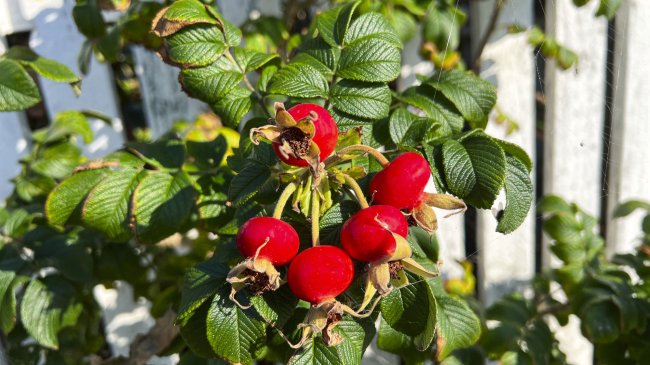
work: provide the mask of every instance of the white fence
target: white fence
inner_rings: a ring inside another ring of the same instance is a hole
[[[512,22],[525,27],[533,25],[535,0],[511,0],[499,17],[497,29],[484,50],[481,75],[494,81],[498,89],[498,106],[507,115],[518,122],[519,129],[508,136],[504,126],[490,122],[488,132],[522,145],[535,160],[544,161],[542,170],[538,164],[534,172],[543,176],[542,192],[558,194],[581,205],[589,213],[600,216],[602,202],[606,202],[607,214],[599,218],[605,221],[609,253],[629,251],[636,245],[641,216],[637,215],[624,221],[611,220],[611,210],[622,201],[632,198],[650,199],[650,170],[646,167],[650,159],[650,124],[646,119],[650,114],[650,0],[626,0],[616,17],[614,34],[608,33],[608,21],[594,16],[597,2],[578,10],[570,0],[553,0],[545,8],[546,32],[579,55],[579,65],[564,72],[549,61],[543,73],[536,65],[535,55],[524,34],[508,35],[502,30]],[[535,272],[535,230],[539,222],[534,211],[517,231],[507,237],[497,233],[491,211],[480,211],[476,218],[476,252],[465,252],[465,225],[462,217],[457,216],[441,221],[439,232],[445,268],[451,275],[460,273],[453,265],[454,260],[471,256],[479,267],[478,288],[481,299],[488,305],[505,292],[522,288]],[[77,70],[76,60],[83,38],[76,30],[71,15],[72,0],[0,0],[0,54],[6,45],[3,37],[16,32],[31,31],[30,46],[43,55],[57,60]],[[94,109],[115,118],[113,129],[98,121],[93,125],[98,137],[86,150],[87,155],[98,156],[120,147],[124,140],[113,78],[109,66],[94,61],[89,74],[83,79],[83,95],[76,99],[68,88],[43,80],[39,80],[48,117],[69,108]],[[145,115],[154,135],[161,135],[177,118],[192,119],[204,108],[203,104],[183,96],[176,80],[177,71],[164,64],[154,55],[141,49],[134,49],[137,75],[141,84]],[[26,119],[24,113],[0,113],[0,151],[3,161],[0,165],[0,198],[8,195],[11,188],[8,180],[18,172],[18,160],[28,147]],[[577,319],[573,318],[568,326],[558,330],[558,335],[571,363],[579,365],[592,364],[592,348],[580,333]],[[277,0],[217,0],[226,17],[236,22],[243,22],[252,9],[280,14]],[[469,18],[474,49],[488,26],[495,0],[471,1]],[[545,84],[543,144],[543,156],[534,157],[537,151],[536,82]],[[427,65],[419,62],[415,41],[404,51],[404,81],[414,80],[412,71],[427,70]],[[613,77],[608,85],[608,38],[612,35],[615,46],[613,51]],[[124,354],[128,338],[111,340],[115,350]],[[611,115],[611,144],[604,132],[607,115]],[[142,308],[146,303],[135,304],[128,300],[121,304],[128,310]],[[543,249],[543,266],[553,265],[547,250]],[[106,313],[108,322],[118,320],[114,307]],[[116,305],[110,294],[99,301],[106,306]],[[151,323],[142,325],[133,331],[144,331]],[[607,89],[613,98],[611,103],[606,103]],[[606,167],[609,172],[607,181],[602,181]],[[136,333],[123,335],[132,338]]]

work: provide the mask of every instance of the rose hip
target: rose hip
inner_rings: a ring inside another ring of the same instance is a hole
[[[297,233],[293,227],[284,221],[270,217],[254,217],[247,221],[240,228],[236,240],[238,249],[242,255],[247,258],[251,258],[255,257],[269,260],[274,266],[283,266],[290,262],[297,253],[299,248],[299,238]]]
[[[431,175],[430,167],[426,159],[417,153],[413,152],[407,152],[400,155],[384,167],[384,169],[376,174],[371,181],[370,186],[370,195],[375,204],[379,204],[390,205],[399,209],[411,209],[417,206],[421,201],[423,197],[424,189],[428,182]]]
[[[291,263],[288,270],[287,279],[291,291],[299,298],[315,305],[331,300],[345,291],[352,282],[354,274],[354,269],[352,261],[346,253],[338,247],[325,245],[321,245],[307,249],[296,256]]]
[[[393,233],[397,234],[405,238],[408,234],[408,224],[401,211],[393,206],[387,205],[375,205],[361,210],[348,219],[343,226],[341,233],[341,242],[344,249],[351,257],[357,260],[367,262],[375,262],[392,256],[396,248],[396,241]]]

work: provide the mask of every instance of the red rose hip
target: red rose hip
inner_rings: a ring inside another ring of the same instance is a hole
[[[370,194],[375,204],[379,204],[390,205],[399,209],[411,209],[418,205],[422,199],[425,188],[430,178],[431,174],[430,168],[428,162],[420,154],[413,152],[407,152],[400,155],[384,167],[384,169],[376,174],[371,181],[370,186]]]
[[[370,262],[380,261],[392,256],[396,249],[396,241],[393,233],[405,237],[408,235],[408,224],[401,211],[393,206],[385,205],[375,205],[361,210],[348,219],[343,226],[341,233],[341,242],[344,249],[351,257],[359,261]]]
[[[299,104],[287,110],[290,116],[297,122],[305,119],[310,118],[315,128],[315,132],[311,140],[319,149],[321,162],[327,158],[334,151],[338,137],[338,129],[334,120],[326,109],[316,104],[304,103],[306,104]],[[286,156],[280,151],[281,142],[273,142],[273,147],[280,160],[290,165],[303,167],[308,166],[308,162],[304,159],[298,158],[290,155]],[[297,127],[291,127],[281,132],[290,138],[294,135],[302,133]]]
[[[240,228],[236,240],[238,250],[245,258],[253,258],[266,259],[276,266],[283,266],[290,262],[297,253],[299,248],[299,238],[297,233],[291,225],[281,220],[270,217],[254,217],[247,221]]]
[[[338,247],[325,245],[321,245],[307,249],[296,256],[289,266],[287,280],[291,291],[299,298],[315,305],[331,300],[345,291],[353,281],[354,269],[352,261],[346,253]]]

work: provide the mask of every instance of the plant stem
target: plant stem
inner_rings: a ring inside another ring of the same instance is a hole
[[[262,94],[255,88],[249,80],[244,69],[241,66],[234,58],[228,49],[224,54],[226,58],[230,61],[239,69],[242,74],[243,78],[243,82],[250,91],[255,94],[261,107],[265,113],[271,117],[271,116],[268,112],[264,103],[264,98]]]
[[[320,209],[320,198],[319,193],[317,189],[312,189],[311,208],[311,214],[312,246],[318,246],[320,242],[319,241],[319,231],[320,223],[319,225]]]
[[[369,146],[363,145],[353,145],[344,148],[338,151],[334,155],[329,157],[323,162],[327,165],[340,161],[342,159],[341,156],[349,152],[359,151],[364,152],[368,154],[373,156],[382,166],[386,166],[389,162],[387,158],[383,154],[377,150]]]
[[[352,188],[362,208],[364,209],[369,207],[369,205],[360,186],[359,185],[352,177],[344,173],[342,174],[346,184],[347,185]]]
[[[473,71],[478,74],[480,72],[481,58],[483,52],[485,48],[496,28],[499,17],[501,13],[507,2],[507,0],[496,0],[494,9],[493,9],[490,21],[486,30],[484,34],[474,55],[473,59],[471,63]]]
[[[275,207],[272,218],[281,219],[282,213],[287,202],[291,196],[297,188],[297,185],[294,181],[286,186],[281,195]]]

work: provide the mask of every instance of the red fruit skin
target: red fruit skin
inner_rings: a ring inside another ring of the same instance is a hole
[[[250,258],[254,257],[258,248],[269,238],[269,242],[261,249],[258,258],[264,258],[270,261],[275,266],[282,266],[287,264],[294,258],[298,251],[299,247],[299,238],[297,233],[293,227],[287,223],[278,219],[270,217],[254,217],[245,222],[240,228],[236,239],[237,247],[243,257]]]
[[[370,186],[370,194],[374,204],[390,205],[399,209],[411,209],[418,205],[422,198],[425,187],[430,179],[431,173],[428,162],[420,154],[413,152],[406,152],[396,158],[384,167],[384,169],[376,174],[371,181]]]
[[[326,245],[321,245],[304,250],[294,258],[289,267],[287,277],[288,283],[292,292],[299,298],[315,305],[334,298],[344,292],[352,282],[354,274],[354,269],[352,261],[348,255],[338,247]]]
[[[395,238],[392,236],[391,232],[398,234],[404,237],[408,236],[408,223],[400,210],[392,206],[386,205],[376,205],[361,210],[348,219],[343,226],[341,233],[341,242],[344,249],[351,257],[357,260],[367,262],[374,262],[389,257],[394,253],[396,246]],[[385,224],[384,226],[376,220],[379,220]]]
[[[336,123],[327,110],[320,106],[315,104],[306,103],[297,105],[286,111],[297,121],[305,118],[309,116],[311,111],[317,112],[318,118],[314,122],[316,132],[311,140],[320,148],[320,162],[324,161],[334,151],[338,138],[338,128]],[[273,147],[279,159],[284,162],[293,166],[305,167],[309,165],[306,160],[291,157],[285,158],[279,151],[280,144],[273,142]]]

